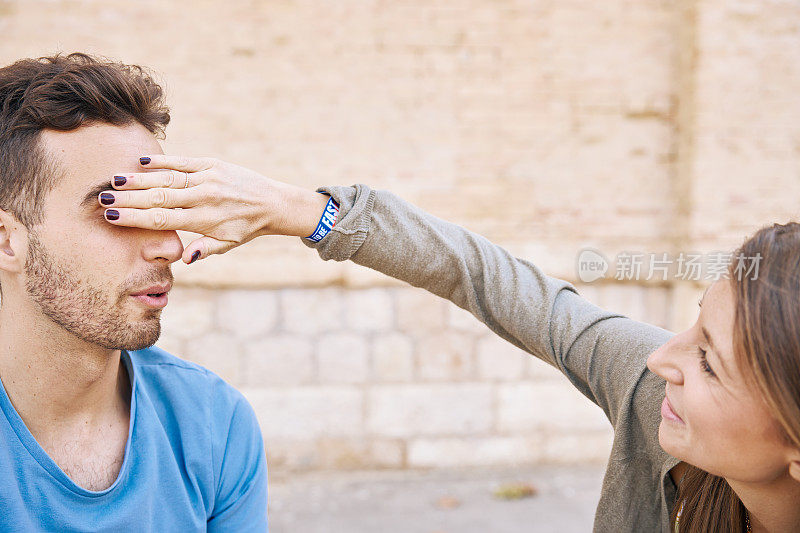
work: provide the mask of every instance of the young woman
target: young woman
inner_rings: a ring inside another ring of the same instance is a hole
[[[476,234],[432,216],[386,192],[374,191],[365,186],[322,188],[320,194],[274,181],[246,169],[214,160],[155,155],[141,158],[143,172],[113,177],[114,189],[101,194],[99,201],[109,209],[109,223],[151,229],[182,229],[203,235],[187,246],[182,257],[186,263],[228,250],[261,235],[278,234],[304,237],[327,232],[324,212],[337,223],[319,242],[303,241],[316,248],[323,259],[350,260],[426,289],[466,309],[503,338],[560,369],[575,387],[604,410],[616,432],[595,520],[595,531],[800,532],[800,223],[765,227],[744,242],[736,255],[761,258],[757,275],[733,275],[714,283],[704,295],[696,324],[678,335],[601,309],[580,297],[570,283],[544,275],[535,265],[515,257]]]

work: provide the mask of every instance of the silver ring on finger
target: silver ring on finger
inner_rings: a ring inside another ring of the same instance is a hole
[[[183,172],[185,175],[185,183],[183,189],[188,188],[189,184],[189,173],[187,172]]]

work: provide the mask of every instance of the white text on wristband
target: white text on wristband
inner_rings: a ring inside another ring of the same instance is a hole
[[[336,224],[339,211],[339,205],[335,202],[333,198],[329,198],[324,211],[315,231],[309,236],[305,238],[314,242],[318,242],[324,238]]]

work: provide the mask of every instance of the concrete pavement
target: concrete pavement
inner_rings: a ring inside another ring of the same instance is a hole
[[[349,472],[315,473],[281,477],[273,476],[270,480],[270,532],[275,533],[505,533],[540,532],[574,533],[591,531],[594,512],[599,496],[604,467],[599,466],[551,466],[460,470]],[[520,482],[533,486],[537,491],[536,496],[515,500],[502,500],[493,495],[497,488],[513,482]]]

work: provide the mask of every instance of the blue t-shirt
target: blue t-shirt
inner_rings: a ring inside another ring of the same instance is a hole
[[[156,347],[121,353],[131,381],[130,425],[123,463],[115,483],[103,491],[88,491],[72,481],[37,443],[14,408],[0,381],[0,532],[56,531],[61,532],[84,531],[112,532],[129,531],[184,532],[197,531],[265,531],[267,527],[267,468],[262,436],[253,410],[241,394],[208,370],[175,357]]]

